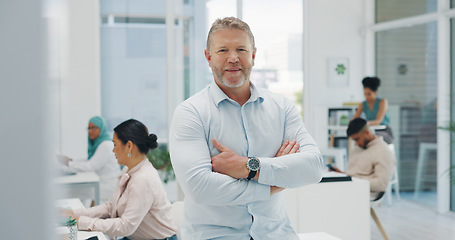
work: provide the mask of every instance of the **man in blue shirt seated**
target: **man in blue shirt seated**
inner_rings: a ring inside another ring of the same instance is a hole
[[[179,183],[185,195],[184,216],[181,228],[181,236],[185,239],[224,239],[255,240],[298,239],[297,235],[291,226],[285,208],[284,188],[292,188],[317,183],[322,179],[323,159],[313,139],[305,128],[298,111],[293,103],[287,98],[255,87],[250,81],[250,74],[254,63],[256,52],[254,38],[248,25],[237,18],[231,17],[216,20],[209,31],[205,56],[212,71],[215,82],[179,105],[174,114],[169,135],[171,160]]]

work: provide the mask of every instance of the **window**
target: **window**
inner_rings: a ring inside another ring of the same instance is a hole
[[[160,142],[166,142],[168,135],[168,113],[173,110],[168,106],[169,96],[167,69],[167,55],[166,48],[167,44],[166,27],[166,1],[160,0],[149,1],[131,0],[121,3],[102,0],[100,4],[100,16],[101,26],[100,30],[102,103],[102,114],[111,129],[124,120],[131,118],[139,119],[148,127],[150,132],[156,133]],[[185,12],[175,13],[174,28],[174,43],[172,43],[174,50],[174,79],[176,79],[176,89],[172,89],[172,96],[179,100],[189,96],[192,82],[191,54],[195,51],[190,47],[191,39],[195,37],[191,31],[194,26],[193,18],[185,14],[195,14],[199,11],[204,11],[193,6],[185,6]],[[182,6],[173,6],[177,9],[183,9]],[[185,1],[186,4],[194,1]]]
[[[243,19],[250,27],[255,37],[255,41],[257,49],[256,60],[250,78],[252,83],[259,87],[268,89],[273,92],[279,93],[286,96],[296,102],[297,106],[301,108],[303,83],[302,58],[303,53],[302,49],[303,17],[303,8],[301,0],[285,0],[281,1],[269,0],[243,0]],[[215,19],[231,16],[236,16],[236,1],[212,0],[207,3],[209,14],[208,29]]]
[[[145,23],[137,24],[122,23],[111,25],[102,25],[100,30],[102,102],[102,113],[108,123],[110,130],[125,119],[134,118],[143,122],[149,129],[149,131],[155,133],[160,139],[167,138],[166,96],[166,33],[165,24],[149,24]]]
[[[300,0],[284,0],[280,1],[268,0],[244,0],[243,15],[245,20],[250,26],[255,36],[257,51],[255,65],[252,72],[251,81],[255,84],[286,96],[295,102],[300,109],[302,104],[303,78],[302,63],[303,52],[302,48],[303,34],[303,2]]]
[[[410,17],[422,14],[436,12],[437,8],[437,0],[402,0],[398,1],[394,0],[376,0],[376,22],[381,22],[393,20],[401,18]]]

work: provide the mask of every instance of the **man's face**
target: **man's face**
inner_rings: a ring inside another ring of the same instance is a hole
[[[205,50],[205,55],[216,81],[218,85],[221,84],[229,88],[234,88],[239,87],[249,80],[249,78],[254,62],[256,50],[252,48],[252,44],[247,33],[241,30],[233,29],[225,29],[223,30],[219,30],[213,33],[210,51]]]
[[[353,134],[350,136],[352,140],[354,140],[357,146],[362,147],[360,148],[366,149],[367,144],[370,142],[370,141],[367,136],[366,131],[363,130],[358,133]]]

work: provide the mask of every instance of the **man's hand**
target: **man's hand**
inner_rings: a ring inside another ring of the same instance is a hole
[[[294,153],[299,152],[300,144],[295,140],[291,140],[293,141],[286,140],[276,154],[275,157],[278,157]]]
[[[214,138],[213,138],[212,142],[215,148],[217,148],[221,153],[212,157],[211,156],[212,167],[212,171],[227,175],[234,178],[238,179],[247,177],[249,173],[248,169],[246,166],[246,162],[248,161],[248,157],[244,157],[237,154],[230,149],[226,147]]]
[[[272,195],[279,192],[283,191],[285,188],[281,187],[274,186],[270,186],[270,195]]]

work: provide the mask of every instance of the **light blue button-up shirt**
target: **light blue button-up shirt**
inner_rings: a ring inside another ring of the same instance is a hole
[[[249,240],[251,235],[255,240],[298,239],[297,235],[291,226],[285,208],[284,191],[270,195],[270,185],[289,188],[318,183],[322,177],[323,159],[313,139],[305,128],[298,111],[292,102],[286,98],[255,87],[251,84],[251,97],[242,107],[230,98],[213,82],[204,89],[179,105],[174,114],[170,132],[169,143],[171,158],[177,179],[185,195],[184,214],[181,230],[182,240],[221,239]],[[219,140],[222,144],[241,156],[258,157],[261,163],[260,175],[258,180],[237,179],[212,171],[211,157],[220,153],[212,144],[213,137]],[[284,141],[294,139],[300,143],[300,153],[278,157],[274,157]]]

